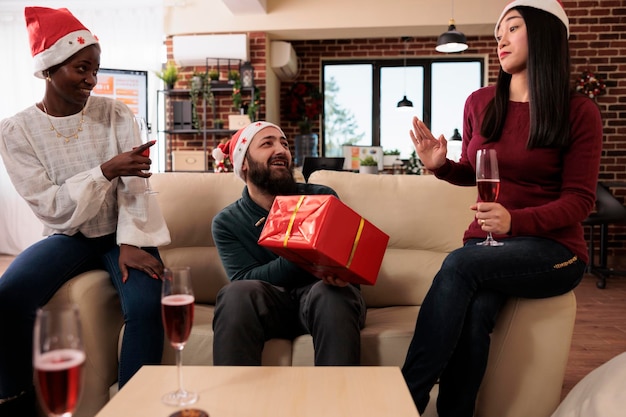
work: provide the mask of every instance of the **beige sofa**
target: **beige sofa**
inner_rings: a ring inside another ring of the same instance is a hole
[[[456,187],[430,176],[373,175],[317,170],[308,181],[332,186],[345,203],[391,236],[376,285],[361,287],[368,309],[366,326],[362,332],[362,365],[402,366],[421,301],[447,253],[461,245],[461,235],[474,214],[468,208],[475,198],[473,187]],[[558,405],[574,322],[576,305],[574,296],[572,292],[562,296],[541,300],[511,299],[500,316],[493,336],[489,364],[479,397],[476,415],[480,417],[548,417]],[[218,290],[228,283],[211,236],[211,219],[219,210],[240,196],[244,184],[232,174],[194,173],[163,173],[154,175],[151,180],[171,232],[172,243],[160,249],[166,266],[191,265],[197,304],[194,327],[184,353],[184,364],[212,365],[212,326],[213,304]],[[84,322],[87,356],[85,393],[75,417],[93,416],[109,399],[109,388],[116,385],[117,353],[122,320],[116,294],[104,271],[92,271],[70,280],[53,298],[52,303],[72,301],[78,304]],[[306,335],[293,340],[270,340],[264,349],[263,360],[266,365],[313,365],[312,337]],[[166,348],[162,363],[174,364],[173,350]]]

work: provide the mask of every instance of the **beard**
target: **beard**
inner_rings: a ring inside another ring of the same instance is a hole
[[[246,156],[248,163],[248,168],[247,179],[253,184],[270,195],[291,195],[296,192],[297,186],[293,173],[293,164],[291,164],[284,170],[272,170],[270,165],[275,158],[271,158],[266,164]]]

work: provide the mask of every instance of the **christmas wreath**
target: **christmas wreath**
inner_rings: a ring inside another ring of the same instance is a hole
[[[322,95],[317,86],[309,82],[295,82],[290,88],[286,98],[286,113],[287,119],[294,122],[298,122],[302,134],[310,133],[312,122],[322,113]]]
[[[576,91],[580,92],[586,95],[590,98],[596,97],[605,93],[606,86],[602,80],[589,71],[583,71],[580,77],[577,82],[576,87]]]

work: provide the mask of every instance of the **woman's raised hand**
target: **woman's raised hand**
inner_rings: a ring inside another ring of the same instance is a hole
[[[447,148],[447,141],[442,134],[437,140],[426,125],[415,116],[413,119],[413,130],[410,131],[410,136],[420,160],[427,169],[432,170],[440,167],[446,162]]]

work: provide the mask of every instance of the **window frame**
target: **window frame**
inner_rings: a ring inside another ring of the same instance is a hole
[[[411,67],[420,66],[424,68],[423,89],[423,98],[424,122],[430,129],[431,123],[432,97],[432,64],[446,62],[477,62],[480,66],[480,85],[484,87],[487,78],[486,71],[488,57],[484,55],[433,57],[426,56],[406,58],[406,63],[404,58],[350,59],[321,59],[321,94],[325,96],[326,85],[324,81],[327,67],[339,65],[362,65],[367,64],[372,66],[372,83],[371,87],[372,95],[372,141],[371,146],[381,146],[381,126],[380,113],[381,107],[380,96],[381,69],[387,67]],[[326,141],[324,128],[325,124],[324,119],[321,128],[322,155],[326,155]]]

